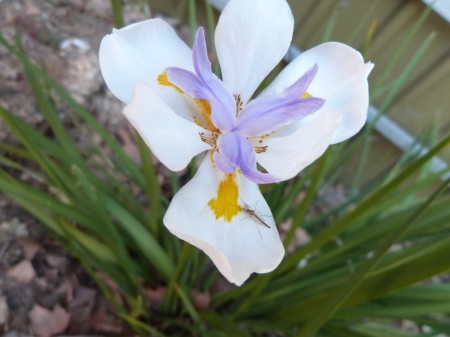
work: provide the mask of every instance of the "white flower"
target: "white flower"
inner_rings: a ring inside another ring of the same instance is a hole
[[[109,88],[118,98],[127,104],[124,113],[162,163],[172,170],[177,171],[184,169],[195,155],[208,151],[195,177],[175,195],[164,218],[164,224],[174,234],[203,250],[213,261],[223,275],[231,282],[241,285],[252,272],[265,273],[277,267],[284,255],[284,250],[269,208],[259,190],[257,183],[268,183],[292,178],[321,155],[329,145],[343,141],[357,133],[365,123],[368,106],[368,88],[367,77],[374,65],[364,62],[358,51],[339,43],[325,43],[302,54],[287,66],[274,81],[260,96],[248,103],[256,88],[287,52],[293,33],[293,17],[286,0],[231,0],[222,13],[216,31],[215,42],[224,82],[213,75],[207,56],[203,28],[199,29],[193,51],[180,40],[172,28],[159,18],[131,25],[105,36],[100,47],[100,64],[102,73]],[[268,173],[259,172],[256,167],[257,161]]]

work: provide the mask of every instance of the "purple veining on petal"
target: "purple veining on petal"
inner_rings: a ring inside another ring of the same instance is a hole
[[[292,121],[299,120],[313,113],[321,108],[325,102],[325,99],[315,97],[301,98],[316,75],[318,70],[317,63],[311,68],[304,75],[293,84],[279,93],[272,94],[259,97],[247,105],[238,117],[235,129],[239,131],[243,136],[248,137],[262,136],[273,131],[282,126],[290,124]]]
[[[259,172],[256,167],[256,158],[254,148],[252,144],[237,131],[234,131],[230,133],[220,135],[217,144],[220,152],[214,154],[214,159],[217,166],[222,172],[227,173],[233,172],[232,168],[234,163],[235,168],[240,167],[245,177],[254,182],[260,184],[274,183],[280,181],[281,179],[267,173]]]
[[[208,56],[203,27],[200,27],[197,32],[196,38],[193,49],[193,58],[194,68],[196,73],[183,69],[175,67],[165,68],[169,81],[171,82],[193,97],[195,98],[208,100],[211,105],[211,118],[215,126],[223,132],[229,132],[234,128],[235,114],[235,101],[232,95],[228,91],[221,80],[218,79],[216,75],[212,73],[211,66]]]

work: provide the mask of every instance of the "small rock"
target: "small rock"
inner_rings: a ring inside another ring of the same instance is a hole
[[[59,268],[63,268],[67,265],[68,261],[66,257],[63,255],[55,254],[51,253],[47,253],[45,257],[46,260],[49,265],[53,267]]]
[[[75,100],[81,104],[85,104],[88,97],[92,95],[92,93],[98,91],[103,84],[104,83],[100,73],[98,57],[97,53],[92,50],[67,49],[67,53],[65,58],[66,70],[63,75],[62,84],[69,92]]]
[[[147,289],[146,292],[146,298],[148,305],[149,303],[150,308],[158,312],[162,309],[163,300],[166,292],[166,287],[158,287],[155,289]]]
[[[88,42],[82,39],[75,37],[71,37],[65,39],[60,42],[59,47],[61,50],[65,50],[70,48],[73,47],[83,51],[89,50],[90,46]]]
[[[19,282],[26,283],[26,284],[30,282],[36,275],[36,273],[30,261],[27,260],[23,260],[23,261],[19,263],[7,271],[6,275],[9,277]]]
[[[25,14],[31,16],[36,16],[41,14],[41,12],[39,8],[33,0],[27,0],[25,3]]]
[[[109,0],[91,0],[86,2],[85,9],[86,11],[91,12],[99,16],[103,17],[107,17],[112,14],[111,13],[111,5]]]
[[[211,301],[211,297],[209,292],[208,291],[202,292],[201,291],[196,289],[192,289],[191,291],[191,295],[193,300],[194,307],[199,310],[206,309],[209,307]]]

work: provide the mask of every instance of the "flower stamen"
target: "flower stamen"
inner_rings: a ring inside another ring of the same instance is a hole
[[[212,133],[212,138],[208,138],[208,137],[204,135],[206,134],[202,132],[200,133],[199,133],[201,140],[212,147],[214,149],[218,148],[217,147],[217,140],[219,136],[219,134],[217,133]]]
[[[267,151],[268,146],[255,146],[254,149],[255,147],[255,152],[258,153],[263,153]]]
[[[236,94],[232,95],[234,96],[236,103],[236,118],[239,115],[243,108],[243,102],[241,100],[241,96]]]

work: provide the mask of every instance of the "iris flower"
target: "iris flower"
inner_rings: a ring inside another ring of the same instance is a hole
[[[257,185],[283,181],[293,177],[324,153],[328,146],[345,140],[357,133],[365,123],[368,109],[368,88],[367,77],[374,65],[364,62],[360,53],[341,43],[325,43],[303,53],[287,66],[258,97],[251,99],[261,82],[286,54],[292,39],[294,24],[292,13],[285,0],[231,0],[221,14],[215,34],[215,44],[224,81],[213,74],[207,52],[203,28],[198,29],[192,50],[180,39],[170,25],[160,19],[152,19],[128,26],[104,37],[100,47],[100,67],[107,85],[114,95],[127,104],[123,112],[159,160],[171,170],[179,171],[185,168],[194,156],[207,151],[195,177],[174,196],[163,220],[165,225],[172,233],[204,251],[229,281],[241,285],[253,272],[266,273],[277,267],[284,255],[284,249],[270,210]]]

